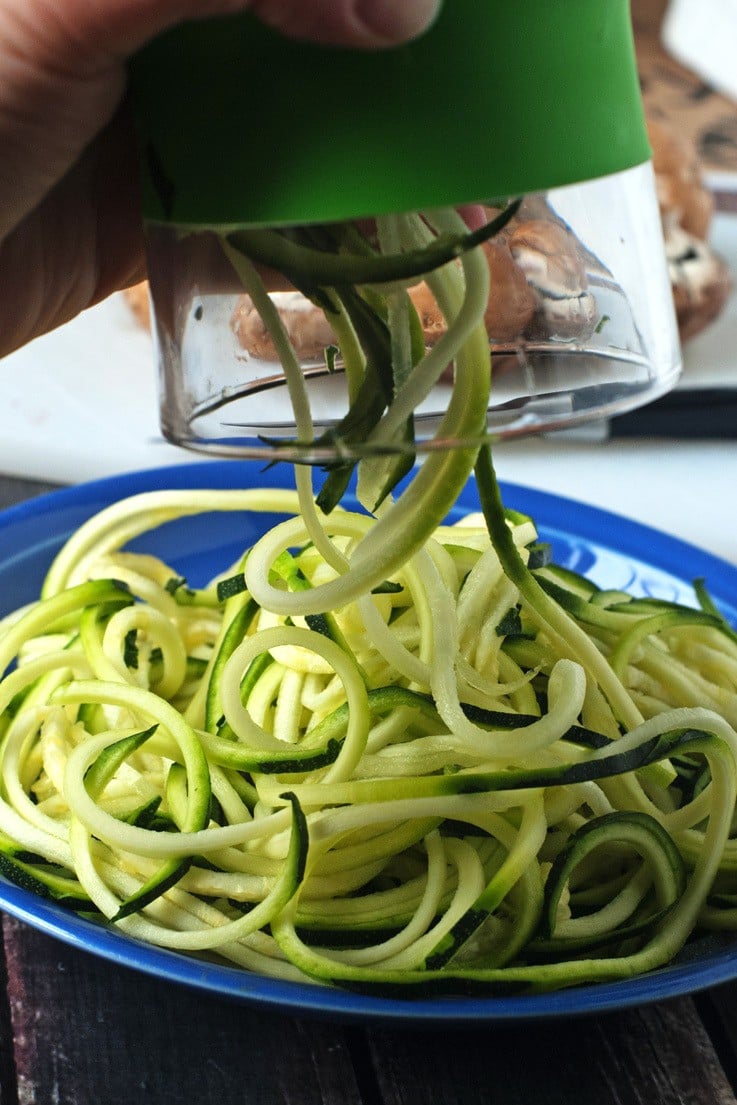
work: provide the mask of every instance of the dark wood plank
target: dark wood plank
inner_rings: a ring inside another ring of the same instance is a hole
[[[699,996],[697,1000],[699,1011],[719,1051],[725,1069],[731,1077],[733,1083],[737,1088],[737,983],[729,983],[718,987],[714,988]]]
[[[23,501],[51,491],[56,489],[59,485],[51,483],[5,476],[0,475],[0,509]]]
[[[99,1102],[111,1105],[141,1096],[162,1105],[304,1105],[410,1105],[428,1101],[444,1105],[600,1105],[735,1105],[736,1099],[693,1003],[685,1000],[601,1018],[449,1032],[348,1029],[252,1009],[191,992],[112,965],[69,948],[10,918],[3,920],[19,1102],[54,1102],[58,1105]]]
[[[0,954],[0,1105],[18,1105],[14,1051],[14,1036],[7,993],[7,975],[4,955]]]
[[[4,960],[0,960],[0,1105],[19,1105],[16,1077],[14,1046],[14,1034],[7,989],[7,978]],[[0,475],[0,510],[55,489],[57,485],[52,483]]]
[[[692,1001],[681,1000],[631,1012],[564,1022],[545,1022],[460,1033],[373,1033],[369,1040],[381,1095],[387,1105],[414,1105],[418,1102],[438,1101],[445,1105],[573,1105],[734,1105],[736,1098]]]
[[[323,1105],[361,1105],[362,1099],[342,1027],[290,1018],[203,995],[121,968],[70,948],[8,917],[3,922],[19,1101],[39,1105],[114,1105],[145,1100],[161,1105]]]

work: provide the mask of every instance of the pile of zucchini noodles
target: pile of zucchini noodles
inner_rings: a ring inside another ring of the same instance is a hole
[[[324,514],[315,505],[310,468],[297,468],[297,490],[161,491],[139,495],[102,510],[71,537],[49,569],[39,600],[0,622],[1,780],[0,869],[6,877],[152,944],[227,961],[263,975],[403,994],[540,991],[631,976],[667,964],[695,932],[737,927],[737,840],[732,838],[737,778],[737,638],[699,585],[700,609],[608,591],[550,562],[531,519],[504,509],[487,447],[433,453],[395,501],[387,496],[376,514],[349,503]],[[129,542],[169,521],[216,510],[264,514],[264,536],[202,588],[191,586],[174,565],[127,549]],[[478,393],[463,390],[488,372],[488,346],[478,312],[488,293],[477,249],[433,276],[448,319],[458,382],[449,414],[454,435],[479,426]],[[376,433],[394,433],[417,398],[418,374],[411,369]],[[475,464],[481,511],[451,525],[443,520]],[[391,335],[401,347],[402,288],[387,291]],[[297,372],[292,377],[299,432],[307,441],[312,428]],[[265,301],[261,307],[290,367],[284,335]],[[238,260],[248,288],[263,298],[255,268]],[[410,232],[397,221],[382,231],[393,247]]]

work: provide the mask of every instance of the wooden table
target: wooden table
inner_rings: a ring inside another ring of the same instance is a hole
[[[71,948],[4,915],[0,1026],[0,1105],[111,1105],[150,1102],[160,1105],[472,1105],[737,1105],[737,983],[696,996],[606,1016],[498,1027],[485,1025],[443,1031],[368,1028],[293,1017],[220,1000],[154,979]],[[49,489],[47,485],[0,477],[0,508]]]
[[[138,973],[68,947],[5,915],[0,990],[0,1105],[127,1105],[150,1101],[158,1105],[483,1105],[737,1105],[737,984],[640,1009],[584,1019],[509,1026],[471,1026],[448,1031],[370,1028],[297,1018],[216,999]],[[655,34],[665,0],[635,0],[633,11],[647,66],[646,94],[660,98],[664,87],[683,118],[683,102],[696,105],[688,117],[703,156],[713,152],[714,144],[702,143],[704,89],[690,96],[688,78],[671,61],[664,67]],[[49,489],[47,485],[0,477],[0,508]],[[737,150],[725,140],[719,144],[721,158]],[[715,97],[715,114],[728,117]]]

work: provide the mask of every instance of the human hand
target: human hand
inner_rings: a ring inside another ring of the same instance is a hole
[[[0,0],[0,255],[4,294],[0,298],[0,356],[62,323],[114,291],[142,279],[145,270],[133,132],[127,114],[121,109],[126,87],[125,60],[157,34],[180,21],[251,10],[266,23],[294,37],[364,48],[389,46],[416,36],[432,21],[440,0]]]

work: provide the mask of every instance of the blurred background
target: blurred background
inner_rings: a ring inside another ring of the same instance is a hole
[[[727,198],[737,182],[737,98],[737,68],[734,63],[737,46],[737,4],[729,0],[632,0],[632,13],[644,101],[649,117],[667,121],[679,134],[694,144],[707,179],[718,192],[724,187]],[[731,58],[727,67],[722,61],[725,54]]]

